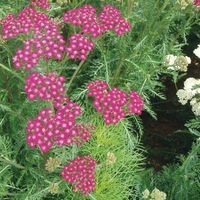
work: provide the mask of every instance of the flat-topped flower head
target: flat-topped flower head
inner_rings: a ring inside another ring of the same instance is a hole
[[[24,69],[29,70],[33,68],[38,64],[39,60],[39,58],[44,58],[42,59],[47,60],[52,59],[61,60],[65,49],[65,41],[63,37],[58,31],[56,27],[52,27],[50,26],[48,30],[46,26],[46,33],[40,33],[40,31],[38,31],[34,37],[28,40],[24,41],[24,45],[22,49],[19,48],[16,52],[15,56],[13,58],[14,67],[17,69],[22,68],[26,68]]]
[[[32,72],[26,79],[26,83],[24,91],[27,93],[27,98],[30,100],[40,99],[47,100],[51,100],[58,97],[58,96],[62,96],[65,92],[64,84],[65,80],[64,76],[58,76],[53,72],[52,72],[47,75],[42,75],[36,72]]]
[[[108,84],[105,82],[101,80],[96,80],[88,83],[87,88],[88,91],[87,95],[90,96],[94,97],[93,105],[97,111],[101,113],[103,117],[106,124],[116,124],[127,115],[132,114],[141,114],[144,104],[142,99],[139,94],[138,95],[135,91],[131,91],[129,95],[125,92],[121,90],[118,88],[114,87],[109,90]]]
[[[195,6],[200,6],[200,0],[194,0],[193,3]]]
[[[66,22],[76,26],[81,26],[85,23],[87,23],[87,20],[91,20],[91,19],[95,18],[96,9],[91,5],[85,5],[79,8],[69,10],[65,13],[63,15],[63,20]]]
[[[46,25],[50,23],[50,19],[49,18],[45,13],[37,11],[32,8],[27,7],[23,9],[16,17],[12,14],[7,15],[2,21],[1,19],[2,29],[2,37],[5,39],[9,38],[13,38],[20,34],[24,33],[26,34],[33,30],[34,31],[39,29],[40,30],[44,28],[45,28]]]
[[[94,47],[94,43],[88,38],[80,34],[73,34],[69,39],[69,44],[66,48],[66,52],[69,54],[69,58],[73,59],[84,60],[86,59],[90,51],[92,51]]]
[[[56,99],[57,102],[59,102],[56,111],[53,111],[49,108],[40,110],[37,116],[33,119],[29,119],[26,130],[27,134],[26,140],[28,144],[31,148],[39,147],[41,152],[48,152],[54,145],[61,146],[76,144],[77,145],[82,145],[92,137],[92,133],[94,129],[94,126],[86,124],[78,124],[75,118],[81,114],[81,110],[79,106],[66,97],[66,98],[62,97],[61,99]],[[64,99],[64,104],[59,100]]]
[[[80,33],[85,34],[89,34],[92,36],[91,37],[95,38],[99,36],[105,32],[105,31],[112,30],[118,34],[120,36],[129,31],[131,27],[130,28],[130,23],[125,19],[121,17],[121,11],[111,5],[107,5],[103,6],[101,11],[98,16],[97,12],[96,14],[96,9],[92,6],[90,5],[86,5],[79,8],[69,10],[65,13],[63,15],[63,20],[66,22],[76,26],[80,26],[81,28]]]
[[[91,193],[91,192],[95,190],[95,174],[96,160],[91,157],[92,156],[86,155],[84,156],[79,156],[74,159],[64,166],[60,174],[61,174],[62,178],[66,180],[68,183],[73,185],[73,192],[80,191],[82,195],[86,195]]]
[[[52,130],[53,128],[53,117],[54,115],[51,109],[44,109],[40,111],[38,115],[35,119],[29,119],[26,130],[27,134],[27,136],[26,140],[29,146],[29,147],[34,148],[37,146],[40,148],[41,152],[48,152],[51,148],[53,145],[52,138],[55,137],[55,133],[52,131],[47,132],[47,127],[49,127],[51,123]]]
[[[100,80],[96,80],[92,82],[90,82],[88,83],[87,88],[88,92],[87,93],[88,96],[92,96],[94,97],[104,93],[107,92],[108,86],[108,84],[104,81]]]
[[[118,22],[114,28],[114,31],[118,34],[116,35],[121,36],[125,33],[130,31],[131,27],[130,23],[125,19],[123,18],[121,18],[119,22]]]

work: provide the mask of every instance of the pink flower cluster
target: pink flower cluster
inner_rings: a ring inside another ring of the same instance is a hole
[[[27,94],[28,101],[29,100],[34,100],[38,98],[39,99],[47,100],[51,100],[57,97],[58,96],[60,96],[64,95],[65,91],[64,87],[63,85],[65,81],[65,77],[61,76],[58,77],[55,73],[52,72],[47,75],[43,75],[36,72],[32,72],[26,79],[26,84],[25,89],[24,89]]]
[[[193,3],[195,6],[200,6],[200,0],[194,0]]]
[[[125,19],[121,17],[121,12],[117,9],[110,5],[107,5],[103,7],[101,13],[100,11],[99,17],[96,13],[96,8],[90,5],[85,5],[79,8],[69,10],[65,13],[63,15],[63,20],[66,22],[70,23],[75,26],[81,26],[81,30],[79,34],[75,34],[69,38],[69,44],[66,48],[66,52],[69,54],[69,58],[81,60],[85,60],[89,52],[93,50],[95,44],[86,37],[82,35],[84,34],[89,34],[94,38],[95,38],[102,34],[106,31],[108,30],[112,30],[114,31],[120,36],[129,31],[131,27],[129,22]]]
[[[96,10],[93,6],[89,5],[86,5],[80,8],[70,10],[65,13],[64,12],[63,19],[64,21],[72,24],[76,26],[82,26],[81,33],[90,34],[94,38],[95,38],[102,34],[106,31],[109,30],[113,30],[120,36],[129,31],[131,27],[129,22],[125,20],[125,19],[121,17],[121,12],[117,9],[111,5],[107,5],[103,6],[102,10],[99,15],[96,14]]]
[[[32,7],[40,7],[44,9],[49,9],[50,7],[50,2],[49,4],[48,0],[31,0],[30,5]]]
[[[61,104],[55,113],[49,108],[40,110],[39,114],[37,115],[35,119],[29,119],[26,130],[27,134],[26,140],[30,147],[34,149],[37,145],[40,148],[41,152],[47,152],[51,149],[54,144],[61,146],[70,145],[74,143],[78,145],[82,145],[82,144],[90,139],[92,135],[93,126],[88,125],[76,124],[75,118],[81,114],[81,110],[79,106],[75,103],[69,100],[68,102],[61,106]],[[56,100],[57,104],[59,100]]]
[[[51,22],[48,16],[44,13],[37,11],[36,11],[32,8],[26,7],[19,13],[17,17],[14,16],[14,14],[10,14],[5,17],[5,18],[1,20],[2,28],[2,38],[5,39],[9,38],[13,38],[22,33],[28,34],[31,30],[40,30],[51,23]]]
[[[91,193],[94,189],[95,191],[95,172],[96,160],[89,156],[79,156],[81,157],[76,157],[75,159],[71,161],[63,167],[63,169],[60,174],[68,183],[73,184],[73,191],[80,191],[82,195],[85,195]]]
[[[86,59],[88,54],[94,47],[94,43],[87,38],[80,34],[73,34],[69,39],[69,44],[66,48],[66,52],[69,53],[69,58],[74,59],[84,60]]]
[[[23,49],[18,49],[15,56],[13,58],[14,67],[17,69],[24,67],[26,70],[30,70],[38,64],[40,58],[43,58],[44,60],[55,59],[60,60],[62,59],[62,55],[64,51],[65,47],[65,41],[62,35],[60,35],[60,34],[56,28],[50,27],[49,26],[49,30],[46,30],[46,33],[39,33],[37,34],[32,38],[28,40],[24,41],[24,44]]]
[[[27,7],[22,10],[18,15],[16,19],[14,15],[9,15],[1,21],[2,27],[2,38],[6,39],[7,38],[12,38],[22,33],[33,33],[33,37],[25,41],[24,42],[23,49],[18,49],[15,56],[13,58],[14,67],[17,69],[24,67],[28,70],[32,69],[36,65],[37,65],[41,57],[46,60],[52,59],[56,59],[60,60],[62,59],[62,55],[65,49],[65,43],[64,37],[60,34],[59,29],[46,14],[36,11],[32,8]]]
[[[83,5],[83,6],[79,8],[73,9],[68,10],[67,12],[63,14],[63,20],[66,22],[68,22],[75,26],[82,26],[87,22],[85,21],[90,20],[94,18],[95,17],[96,9],[97,8],[95,8],[91,5]]]
[[[90,96],[94,97],[93,106],[94,104],[95,109],[103,115],[104,120],[106,124],[115,124],[117,123],[128,114],[141,114],[144,104],[142,99],[139,94],[138,95],[135,91],[131,91],[129,95],[125,92],[120,90],[120,89],[114,87],[109,90],[107,89],[109,88],[106,82],[100,80],[96,80],[96,81],[88,83],[87,88],[88,92],[88,96]]]

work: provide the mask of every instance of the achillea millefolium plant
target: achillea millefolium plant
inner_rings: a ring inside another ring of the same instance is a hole
[[[1,101],[0,156],[0,197],[4,199],[78,199],[115,200],[140,198],[142,193],[139,188],[141,181],[140,173],[144,161],[143,148],[140,142],[143,130],[140,116],[144,110],[156,118],[155,114],[151,107],[151,96],[164,97],[160,90],[163,86],[159,81],[159,74],[172,74],[162,62],[167,54],[176,52],[181,53],[180,47],[186,43],[185,36],[197,20],[198,10],[194,5],[190,4],[183,8],[180,4],[169,1],[164,2],[152,0],[135,2],[129,1],[102,1],[94,2],[32,0],[28,3],[18,0],[10,2],[10,5],[2,3],[0,10],[1,37],[0,44],[1,55],[0,62],[1,71],[0,78],[1,91],[0,95]]]

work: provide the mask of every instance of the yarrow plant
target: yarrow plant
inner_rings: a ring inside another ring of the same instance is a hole
[[[82,26],[81,32],[71,35],[66,42],[60,31],[58,24],[43,13],[34,9],[38,7],[45,9],[49,9],[50,5],[48,1],[42,0],[32,0],[29,7],[23,9],[16,17],[11,14],[1,20],[2,28],[2,39],[8,39],[13,38],[24,34],[28,34],[30,39],[24,41],[22,49],[18,48],[16,54],[13,58],[13,64],[16,69],[24,68],[29,71],[38,65],[41,59],[46,60],[54,59],[61,60],[63,56],[64,52],[68,53],[68,58],[80,60],[85,60],[90,52],[94,49],[94,43],[84,34],[90,34],[94,39],[108,30],[113,30],[120,36],[131,29],[128,21],[121,17],[121,12],[117,9],[110,5],[104,6],[98,17],[94,7],[90,5],[86,5],[80,8],[70,10],[63,14],[63,18],[64,22],[70,23],[75,26]],[[29,120],[26,129],[27,135],[26,140],[30,148],[38,147],[42,153],[46,153],[56,146],[68,146],[74,144],[80,146],[91,138],[94,130],[94,126],[77,123],[75,118],[81,115],[81,108],[68,97],[65,96],[66,91],[64,86],[65,80],[65,76],[59,76],[54,72],[49,72],[46,74],[40,74],[37,70],[31,72],[26,78],[24,91],[27,95],[28,100],[32,101],[37,100],[42,100],[49,101],[52,107],[41,109],[36,117]],[[132,91],[129,96],[124,92],[117,88],[113,88],[105,93],[98,102],[105,107],[97,111],[103,112],[103,116],[107,124],[111,123],[116,124],[121,118],[125,117],[126,114],[122,107],[127,103],[127,111],[130,114],[141,114],[141,110],[143,106],[143,102],[141,98],[137,93]],[[85,156],[79,156],[64,166],[61,175],[68,183],[73,184],[73,191],[80,190],[82,195],[90,194],[95,188],[95,172],[96,160],[86,154]],[[46,170],[53,172],[55,167],[61,165],[61,160],[50,158],[46,164]],[[102,81],[102,84],[108,87],[106,83]],[[99,82],[98,79],[95,83]]]
[[[176,50],[178,41],[168,40],[167,37],[178,39],[188,31],[194,16],[182,20],[181,17],[185,17],[192,13],[192,6],[182,10],[184,13],[180,15],[180,6],[172,1],[167,4],[155,3],[155,0],[134,2],[130,1],[86,1],[30,0],[30,2],[8,1],[12,4],[8,7],[4,2],[0,3],[0,47],[2,54],[0,58],[0,84],[1,88],[0,93],[1,124],[0,131],[0,166],[1,170],[0,177],[0,197],[16,199],[93,199],[99,200],[122,199],[130,199],[133,192],[131,188],[139,188],[140,165],[144,158],[140,140],[143,129],[140,116],[144,109],[153,116],[153,111],[151,107],[150,97],[159,95],[160,84],[158,78],[160,74],[160,65],[164,52],[174,52],[183,55]],[[186,71],[187,66],[190,62],[188,58],[183,56],[176,56],[174,64],[167,66],[179,70]],[[146,12],[157,13],[156,21]],[[155,198],[153,194],[159,191],[155,190],[150,198]],[[139,190],[133,199],[137,199]],[[193,52],[198,56],[198,51]],[[191,90],[196,90],[196,85]],[[162,17],[164,12],[166,16]]]

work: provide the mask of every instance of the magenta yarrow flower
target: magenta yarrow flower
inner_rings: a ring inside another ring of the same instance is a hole
[[[128,32],[131,28],[131,27],[130,23],[123,18],[121,18],[119,22],[118,22],[114,28],[114,30],[117,34],[117,35],[121,36],[122,35],[126,32]]]
[[[85,6],[75,9],[69,10],[65,13],[63,15],[63,20],[66,22],[76,26],[81,26],[82,28],[80,32],[81,33],[85,34],[89,34],[94,38],[95,38],[102,34],[106,31],[108,30],[112,30],[118,34],[120,36],[129,31],[131,27],[130,28],[130,23],[125,20],[125,19],[121,17],[121,13],[118,9],[111,5],[107,5],[103,6],[102,10],[99,14],[99,15],[96,14],[96,10],[93,6],[89,5],[85,5]]]
[[[104,81],[98,80],[93,81],[95,82],[89,82],[87,86],[88,94],[86,95],[94,97],[93,105],[97,111],[101,113],[103,117],[106,124],[115,124],[117,123],[127,115],[132,114],[141,114],[143,107],[144,106],[143,101],[139,94],[138,95],[135,91],[131,91],[129,95],[125,92],[120,90],[120,89],[114,87],[109,90],[108,89],[108,85]]]
[[[104,31],[96,16],[92,17],[94,18],[88,18],[84,23],[82,26],[81,33],[85,34],[89,34],[93,37],[91,38],[96,38],[100,35],[102,35]]]
[[[64,166],[60,174],[61,174],[62,178],[66,180],[68,183],[73,185],[73,192],[80,191],[82,195],[86,195],[91,193],[91,192],[95,190],[95,174],[96,160],[91,157],[92,156],[86,155],[84,156],[79,156],[74,159]]]
[[[40,74],[37,72],[32,72],[26,79],[26,83],[24,91],[28,94],[27,95],[28,100],[42,99],[45,100],[51,100],[59,96],[64,95],[65,91],[64,85],[65,79],[65,77],[63,76],[58,76],[54,73],[52,72],[47,75]]]
[[[2,20],[1,19],[2,29],[2,38],[6,39],[9,38],[13,38],[22,33],[28,34],[32,29],[33,31],[37,29],[41,30],[48,24],[53,24],[50,20],[48,16],[44,13],[37,11],[36,11],[32,8],[25,7],[16,17],[12,14],[8,15]]]
[[[143,101],[141,97],[137,92],[133,91],[131,91],[129,95],[128,110],[129,114],[136,114],[140,115],[142,111],[142,109],[144,106],[144,105]]]
[[[54,99],[53,104],[56,109],[59,109],[71,102],[69,97],[62,96],[58,96]]]
[[[39,7],[45,9],[49,9],[50,8],[50,4],[48,0],[31,0],[30,5],[32,7]]]
[[[26,70],[30,70],[31,69],[37,65],[39,61],[39,58],[43,58],[45,60],[54,59],[61,60],[64,52],[65,46],[65,41],[63,37],[58,31],[55,27],[47,27],[46,25],[46,33],[38,33],[32,38],[28,40],[24,41],[24,44],[23,49],[18,49],[13,59],[14,66],[16,69],[23,68],[23,66]]]
[[[117,23],[119,23],[121,16],[120,18],[121,13],[120,10],[116,9],[114,6],[108,5],[104,5],[106,6],[103,6],[102,10],[99,15],[99,20],[102,27],[104,31],[110,30],[114,30],[115,27]]]
[[[193,3],[195,6],[200,6],[200,0],[194,0]]]
[[[81,110],[79,106],[75,103],[70,100],[67,104],[58,109],[54,112],[49,108],[41,110],[35,119],[29,119],[26,130],[27,134],[26,140],[28,144],[31,148],[39,147],[41,152],[47,152],[51,149],[53,145],[63,146],[72,144],[81,145],[92,137],[92,131],[94,130],[94,126],[88,125],[76,124],[75,118],[81,114]]]
[[[107,83],[105,81],[101,80],[96,80],[92,82],[90,82],[88,83],[87,88],[88,92],[87,94],[88,96],[92,96],[93,97],[98,96],[106,92],[107,92],[108,87],[109,87]]]
[[[121,13],[120,10],[117,9],[111,5],[105,5],[104,7],[103,5],[102,11],[100,12],[99,19],[99,23],[100,21],[102,28],[105,30],[103,31],[112,30],[119,36],[121,36],[125,33],[129,31],[130,31],[131,27],[129,22],[125,19],[121,17]]]
[[[91,19],[95,18],[95,14],[96,10],[93,6],[89,5],[85,5],[79,8],[69,10],[65,13],[63,15],[63,19],[64,21],[69,23],[75,26],[82,26],[87,20],[91,20]]]
[[[87,38],[80,34],[73,34],[69,39],[69,44],[66,48],[66,52],[69,54],[69,58],[73,59],[84,60],[86,59],[89,52],[93,50],[94,46],[94,43]]]
[[[123,91],[122,91],[117,88],[113,88],[109,91],[108,91],[96,96],[95,97],[93,104],[95,108],[98,112],[102,113],[104,120],[106,124],[114,124],[118,123],[121,119],[125,117],[126,114],[123,108],[123,107],[127,102],[127,94]]]

